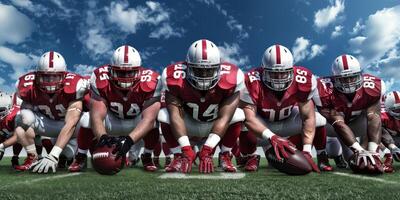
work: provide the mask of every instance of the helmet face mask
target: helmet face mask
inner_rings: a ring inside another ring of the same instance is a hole
[[[54,93],[61,89],[62,87],[65,76],[65,73],[63,72],[47,72],[37,71],[36,74],[36,82],[40,89],[45,92],[48,93]]]
[[[263,72],[262,79],[265,85],[269,88],[275,91],[283,91],[289,88],[293,81],[293,68],[289,68],[285,69],[275,70],[267,68],[264,68]]]
[[[188,64],[187,72],[188,74],[188,80],[191,85],[195,88],[199,90],[207,90],[212,88],[218,83],[220,76],[220,66],[219,64],[215,65],[204,65]]]
[[[125,67],[115,66],[111,66],[111,79],[115,86],[116,86],[121,89],[128,89],[134,86],[139,82],[140,76],[140,67],[134,66],[136,67]]]
[[[64,59],[62,55],[54,51],[50,51],[45,53],[40,57],[36,72],[35,73],[35,80],[36,84],[40,90],[46,93],[52,94],[58,91],[63,87],[63,83],[65,76],[66,68],[66,64]]]
[[[343,76],[338,76],[334,77],[334,87],[339,91],[342,93],[349,94],[353,93],[360,89],[362,86],[362,77],[361,72],[356,73]]]

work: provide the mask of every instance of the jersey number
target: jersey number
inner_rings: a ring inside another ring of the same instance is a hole
[[[118,102],[111,102],[110,105],[110,110],[116,114],[117,114],[118,118],[123,119],[124,119],[124,113],[123,104],[122,104]],[[132,117],[136,116],[140,113],[140,109],[138,105],[135,103],[134,103],[130,105],[130,109],[127,111],[126,116],[132,116]]]
[[[290,116],[293,106],[291,105],[289,106],[288,106],[279,110],[278,116],[276,116],[276,110],[272,109],[262,109],[264,113],[269,113],[269,121],[276,121],[285,119]]]
[[[39,110],[41,110],[44,114],[52,119],[55,119],[54,115],[53,115],[51,110],[49,106],[47,105],[39,105],[37,106]],[[66,111],[65,107],[61,104],[59,104],[55,106],[56,110],[60,112],[57,113],[58,117],[62,118],[63,117],[66,115]]]
[[[203,118],[210,118],[206,120],[208,121],[211,121],[216,119],[218,116],[218,104],[210,104],[208,108],[206,109],[202,115]],[[193,118],[199,121],[201,121],[199,118],[199,107],[197,104],[193,103],[187,103],[187,106],[191,108],[193,112]]]

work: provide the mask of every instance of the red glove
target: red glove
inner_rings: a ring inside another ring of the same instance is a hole
[[[180,171],[183,173],[190,173],[192,168],[192,164],[194,161],[196,157],[196,155],[191,146],[185,146],[181,148],[182,153],[181,162]]]
[[[212,159],[213,152],[213,148],[210,147],[206,145],[204,145],[201,150],[199,155],[200,163],[199,169],[200,173],[210,173],[214,172],[213,157]]]
[[[319,173],[320,173],[320,170],[313,160],[311,155],[310,153],[306,151],[302,151],[303,154],[312,168],[313,171]]]
[[[275,152],[276,156],[277,159],[280,160],[282,159],[280,155],[281,155],[285,158],[289,157],[288,156],[287,151],[288,151],[292,154],[294,154],[296,148],[295,147],[290,141],[280,137],[276,135],[274,135],[270,138],[270,142]]]

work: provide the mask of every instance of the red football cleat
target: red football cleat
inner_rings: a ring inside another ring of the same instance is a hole
[[[233,156],[232,155],[229,151],[218,154],[220,155],[219,156],[219,162],[222,169],[226,172],[236,172],[237,170],[235,166],[233,164],[231,160]]]
[[[37,162],[38,159],[36,155],[34,154],[28,154],[27,157],[22,165],[19,165],[15,166],[15,170],[20,171],[25,171],[29,170],[34,163]]]
[[[328,157],[325,152],[320,153],[322,154],[317,155],[318,166],[321,171],[333,171],[333,167],[329,164],[329,160]]]
[[[246,170],[244,171],[252,172],[257,171],[259,166],[260,156],[258,155],[248,155],[247,157],[247,161],[244,168]]]
[[[156,171],[157,169],[157,168],[153,162],[152,155],[151,153],[143,153],[141,156],[142,163],[145,171],[152,172]]]
[[[391,153],[388,153],[384,155],[385,160],[384,161],[384,172],[387,173],[392,173],[394,172],[393,161],[393,157]]]
[[[86,154],[78,153],[75,157],[75,158],[72,164],[69,166],[68,170],[73,173],[76,172],[80,172],[87,168],[87,156]]]

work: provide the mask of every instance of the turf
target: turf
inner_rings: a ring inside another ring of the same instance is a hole
[[[72,176],[64,170],[59,171],[55,174],[45,175],[40,175],[27,172],[21,173],[16,172],[11,169],[8,158],[0,161],[0,199],[129,199],[150,199],[154,200],[163,199],[400,199],[400,173],[388,174],[370,178],[378,178],[380,181],[341,176],[331,173],[324,173],[320,174],[312,173],[305,176],[288,176],[266,166],[265,159],[262,159],[261,167],[257,173],[246,173],[245,178],[232,180],[184,179],[160,179],[159,176],[165,174],[161,171],[154,173],[144,172],[140,167],[125,169],[115,176],[102,176],[89,168],[85,172]],[[352,174],[350,170],[335,170],[339,172]],[[199,175],[196,167],[191,175]],[[396,165],[396,169],[400,172],[400,165]],[[220,171],[214,174],[220,176]]]

